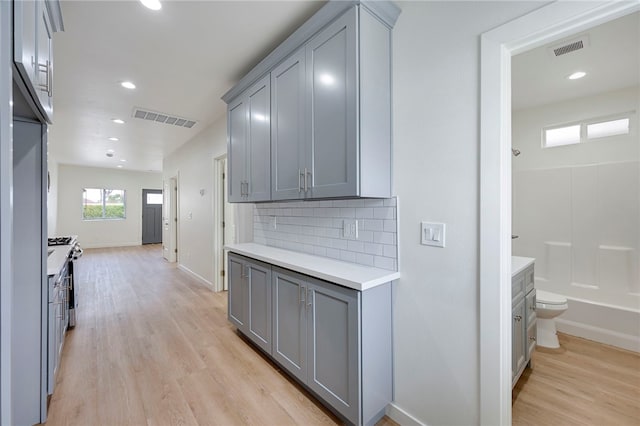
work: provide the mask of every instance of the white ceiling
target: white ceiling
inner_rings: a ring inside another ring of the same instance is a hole
[[[571,40],[576,36],[564,38],[544,46],[517,55],[512,58],[512,106],[514,110],[558,102],[563,100],[598,94],[640,84],[640,12],[637,12],[578,33],[576,35],[588,34],[590,46],[555,58],[548,50],[548,46],[554,46],[565,40]],[[578,80],[568,80],[566,77],[576,71],[587,71],[586,77]]]
[[[156,12],[147,9],[136,0],[118,1],[63,1],[62,6],[65,31],[54,35],[54,123],[49,130],[49,152],[59,163],[103,167],[122,165],[123,169],[161,171],[163,158],[197,134],[210,123],[224,116],[227,107],[219,98],[258,62],[323,5],[324,1],[163,1],[161,10]],[[197,124],[190,129],[132,118],[134,106],[195,120]],[[138,86],[134,91],[123,88],[118,83],[129,79]],[[121,118],[127,122],[122,125],[112,123],[111,118]],[[116,151],[112,159],[105,156],[108,149]],[[108,137],[118,137],[120,141],[109,141]]]

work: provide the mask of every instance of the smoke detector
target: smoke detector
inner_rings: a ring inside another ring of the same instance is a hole
[[[588,34],[583,34],[570,39],[566,39],[547,48],[548,53],[553,57],[558,57],[564,55],[586,48],[590,46],[589,38]]]
[[[135,106],[132,113],[132,117],[152,122],[161,123],[180,127],[191,128],[197,124],[197,121],[170,114],[157,112]]]

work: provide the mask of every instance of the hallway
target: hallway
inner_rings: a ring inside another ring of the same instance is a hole
[[[304,390],[278,371],[277,366],[268,361],[238,336],[226,318],[226,292],[215,294],[163,259],[160,244],[145,246],[86,250],[80,263],[78,325],[67,333],[61,367],[49,409],[48,425],[175,425],[340,424],[338,419],[308,396]],[[379,424],[394,424],[385,418]]]

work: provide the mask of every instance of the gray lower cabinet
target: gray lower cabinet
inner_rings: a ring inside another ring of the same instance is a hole
[[[271,174],[270,151],[271,138],[270,115],[270,79],[267,75],[251,87],[232,103],[228,105],[228,195],[230,202],[248,202],[265,201],[271,199]]]
[[[229,254],[229,278],[228,282],[229,290],[228,318],[233,324],[265,352],[271,354],[271,317],[272,313],[271,308],[271,269],[270,265],[235,254]]]
[[[527,366],[531,367],[531,357],[536,345],[536,291],[534,287],[534,264],[522,271],[512,278],[512,384],[514,387],[522,373]]]
[[[373,424],[383,416],[392,396],[391,314],[391,282],[362,292],[271,265],[271,303],[253,300],[263,296],[265,292],[257,292],[251,297],[253,304],[269,307],[272,343],[266,348],[258,343],[259,347],[265,351],[289,373],[312,392],[329,408],[348,422],[354,424]],[[242,293],[241,286],[231,284],[239,280],[233,278],[234,272],[238,275],[245,258],[229,253],[229,319],[244,334],[256,343],[256,338],[248,324],[252,315],[245,315],[244,321],[238,321],[241,303],[233,298]]]

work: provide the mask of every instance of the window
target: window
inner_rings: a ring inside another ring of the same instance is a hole
[[[97,220],[126,219],[125,190],[115,189],[91,188],[83,188],[83,220]]]
[[[580,142],[580,135],[581,125],[574,125],[570,126],[560,127],[545,130],[544,147],[552,147],[566,145],[575,144]]]
[[[155,205],[162,204],[163,202],[163,194],[161,193],[147,193],[146,202],[146,204],[151,205]]]
[[[589,124],[587,126],[587,139],[592,139],[613,136],[627,134],[629,134],[629,118],[624,118],[622,119],[612,120]]]
[[[587,142],[596,139],[630,134],[630,117],[636,112],[631,112],[623,114],[587,120],[581,122],[568,124],[561,126],[548,127],[543,129],[542,138],[542,144],[543,148],[550,148]]]

